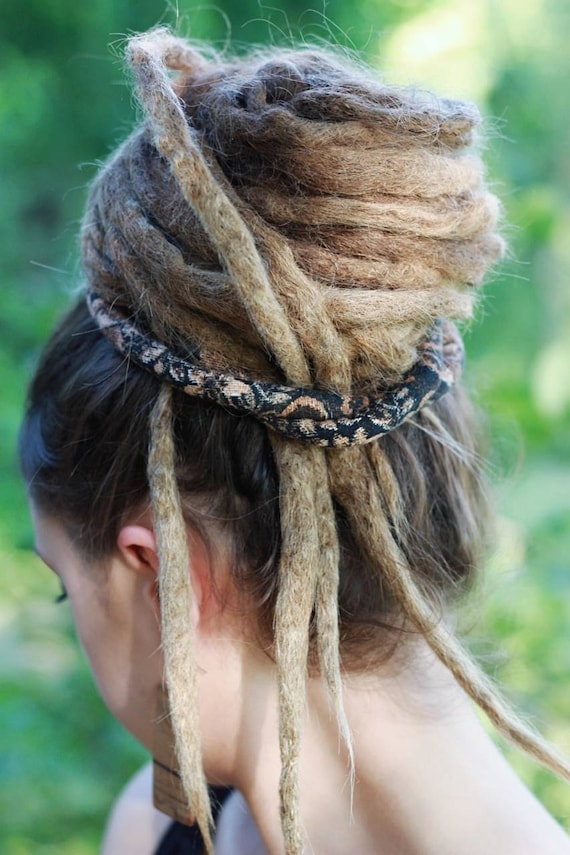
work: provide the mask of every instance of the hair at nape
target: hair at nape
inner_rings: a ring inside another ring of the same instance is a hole
[[[484,274],[504,251],[497,232],[498,202],[486,188],[482,164],[473,147],[479,115],[473,106],[387,85],[368,72],[319,49],[277,50],[248,59],[215,61],[162,28],[129,40],[126,52],[145,120],[104,166],[92,188],[82,232],[83,260],[89,284],[110,304],[121,306],[150,334],[183,353],[196,345],[201,363],[219,371],[303,387],[366,395],[396,382],[416,363],[419,345],[437,320],[470,318]],[[417,631],[503,735],[562,777],[570,778],[570,767],[512,711],[442,619],[444,605],[472,575],[480,553],[485,511],[468,401],[458,387],[396,431],[367,444],[327,449],[298,442],[269,430],[263,441],[272,457],[276,478],[278,535],[268,627],[278,675],[281,762],[280,799],[285,852],[296,855],[304,850],[297,784],[307,673],[320,673],[329,690],[347,753],[347,774],[352,774],[351,736],[343,705],[342,670],[357,667],[354,650],[367,648],[363,661],[372,662],[370,638],[383,633],[382,622]],[[210,806],[202,764],[196,695],[196,668],[189,614],[192,590],[188,575],[183,483],[180,477],[181,394],[163,383],[152,396],[147,474],[160,560],[160,593],[165,673],[182,781],[210,853],[212,849]],[[372,635],[350,621],[348,581],[363,573],[358,585],[384,603]]]

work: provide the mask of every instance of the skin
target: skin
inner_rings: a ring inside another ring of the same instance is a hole
[[[318,855],[488,855],[570,855],[570,840],[512,771],[486,733],[462,691],[421,640],[415,638],[401,658],[381,673],[346,676],[345,705],[354,740],[357,779],[352,809],[346,753],[342,748],[327,694],[319,680],[310,679],[301,760],[301,809],[310,851]],[[223,813],[216,842],[217,855],[283,855],[278,808],[279,755],[276,674],[273,662],[253,643],[231,584],[225,549],[208,552],[198,534],[192,531],[189,571],[199,605],[192,616],[200,675],[199,697],[205,770],[210,783],[234,785],[240,793]],[[102,697],[113,714],[152,752],[156,691],[163,682],[157,576],[159,567],[154,536],[148,516],[136,516],[121,529],[114,553],[103,563],[85,561],[57,521],[32,508],[38,554],[59,576],[69,596],[76,627]],[[151,811],[145,773],[117,805],[104,850],[105,855],[152,852],[165,825]],[[145,842],[133,843],[133,815],[140,836],[144,828]],[[224,596],[213,596],[212,577]]]

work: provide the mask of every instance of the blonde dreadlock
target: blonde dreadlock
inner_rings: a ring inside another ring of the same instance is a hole
[[[214,369],[342,393],[373,391],[398,380],[416,362],[419,344],[437,318],[468,318],[472,314],[476,287],[504,247],[496,233],[497,201],[485,188],[480,160],[468,151],[479,116],[470,106],[384,86],[318,51],[281,52],[267,61],[209,64],[189,45],[162,29],[130,40],[127,53],[148,124],[126,142],[96,180],[83,232],[84,264],[92,286],[108,301],[139,315],[154,336],[180,349],[198,345],[201,363]],[[274,623],[274,647],[279,682],[282,827],[287,855],[303,852],[299,812],[298,764],[313,613],[319,666],[334,703],[341,732],[351,755],[350,733],[343,709],[338,616],[339,554],[333,498],[343,510],[362,554],[379,575],[407,622],[420,631],[469,696],[481,706],[502,734],[560,775],[570,777],[569,767],[516,717],[438,617],[438,599],[417,579],[398,541],[406,525],[399,482],[380,443],[330,451],[270,435],[280,483],[281,545]],[[183,783],[209,851],[211,818],[200,754],[186,560],[188,549],[175,481],[170,390],[159,395],[152,418],[148,475],[159,548],[165,670]],[[431,413],[430,428],[443,436],[437,415]],[[181,72],[173,82],[166,69]]]

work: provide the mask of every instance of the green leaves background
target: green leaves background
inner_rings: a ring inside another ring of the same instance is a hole
[[[391,80],[435,88],[439,93],[477,100],[488,118],[486,148],[491,180],[504,201],[510,256],[487,287],[487,296],[467,337],[469,360],[467,379],[487,412],[491,439],[490,470],[497,489],[497,543],[483,582],[463,617],[474,649],[520,709],[570,755],[570,111],[568,107],[570,71],[565,33],[570,32],[570,6],[562,0],[361,0],[334,0],[312,11],[296,0],[269,7],[250,0],[222,0],[215,7],[180,1],[176,7],[150,0],[80,4],[65,0],[28,0],[27,4],[3,3],[0,12],[0,246],[2,265],[0,328],[1,409],[0,414],[0,753],[0,850],[7,855],[95,855],[105,815],[125,779],[146,759],[143,751],[115,724],[99,700],[74,637],[67,605],[53,606],[57,584],[31,552],[32,536],[15,459],[15,442],[27,380],[39,348],[78,281],[76,235],[87,186],[99,164],[132,127],[135,106],[119,58],[125,35],[161,22],[175,25],[180,33],[241,49],[251,42],[332,41],[363,54]],[[570,788],[509,749],[509,755],[536,795],[570,828]]]

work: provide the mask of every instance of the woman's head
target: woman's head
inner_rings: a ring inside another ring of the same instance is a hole
[[[149,419],[161,385],[159,380],[124,359],[97,328],[82,298],[70,311],[47,344],[29,391],[28,409],[20,437],[21,460],[31,499],[41,512],[61,520],[78,551],[87,559],[104,561],[113,553],[123,524],[149,507],[148,463]],[[254,418],[236,415],[215,404],[179,393],[173,399],[177,481],[186,520],[213,549],[222,535],[231,546],[233,578],[260,644],[271,652],[281,543],[279,478],[267,432]],[[485,538],[486,504],[477,451],[477,434],[471,407],[458,388],[432,406],[445,435],[435,436],[425,413],[382,439],[383,453],[396,478],[402,496],[400,542],[416,575],[445,599],[454,598],[469,585],[478,564]],[[375,566],[364,560],[341,505],[334,503],[340,546],[339,614],[345,666],[355,670],[380,663],[390,648],[401,617]]]
[[[318,51],[279,52],[266,59],[213,63],[162,31],[131,41],[128,53],[147,120],[112,157],[92,186],[83,228],[83,262],[89,285],[108,307],[200,370],[284,390],[295,386],[338,396],[357,422],[368,403],[395,387],[401,411],[418,374],[422,349],[437,320],[469,318],[483,274],[503,251],[496,229],[497,204],[484,185],[480,160],[470,151],[478,116],[471,106],[381,84],[365,73]],[[488,709],[494,702],[439,619],[443,604],[470,580],[482,549],[485,509],[470,407],[460,387],[422,409],[394,431],[363,445],[325,449],[285,438],[259,424],[254,407],[246,416],[176,390],[143,369],[114,348],[112,325],[105,338],[81,299],[66,318],[46,350],[32,387],[20,447],[33,501],[63,520],[84,555],[109,557],[127,516],[150,503],[157,532],[167,686],[179,707],[194,703],[178,677],[192,646],[184,600],[176,607],[174,590],[184,590],[185,519],[214,549],[217,537],[230,544],[232,576],[259,643],[276,658],[280,690],[283,824],[288,852],[300,851],[296,782],[303,687],[308,659],[328,684],[346,740],[339,664],[356,669],[377,664],[399,641],[398,628],[419,629],[466,689]],[[196,739],[173,715],[183,779],[203,825],[208,812],[196,770]],[[308,402],[301,418],[314,418],[315,403]],[[172,83],[165,66],[179,73]]]

